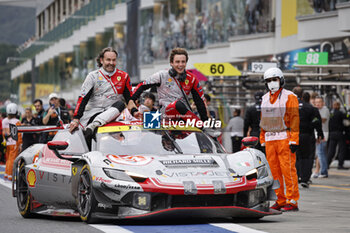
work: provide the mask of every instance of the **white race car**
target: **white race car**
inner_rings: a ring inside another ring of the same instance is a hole
[[[282,213],[269,208],[269,200],[276,200],[274,189],[279,187],[278,182],[273,180],[265,155],[258,150],[251,148],[232,154],[226,152],[220,144],[196,128],[171,128],[163,126],[159,129],[144,129],[141,121],[134,122],[114,122],[98,128],[89,151],[81,129],[71,134],[65,129],[59,130],[52,141],[46,144],[36,144],[23,151],[15,160],[13,172],[13,196],[17,198],[18,209],[23,217],[29,217],[35,213],[40,214],[72,216],[80,216],[83,221],[90,223],[100,218],[117,219],[160,217],[240,217],[260,218],[267,215]],[[19,132],[33,132],[40,131],[40,127],[29,130],[22,127]],[[245,144],[255,144],[257,139],[245,138]]]

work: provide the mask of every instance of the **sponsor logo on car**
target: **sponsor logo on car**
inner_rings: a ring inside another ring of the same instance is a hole
[[[111,161],[115,163],[129,165],[145,165],[149,163],[153,160],[153,157],[136,156],[124,155],[116,155],[108,154],[106,157]]]
[[[31,187],[35,187],[36,183],[36,174],[35,170],[31,169],[30,169],[27,174],[27,182],[30,188]]]
[[[209,170],[211,171],[206,171],[202,172],[194,171],[174,172],[165,172],[161,174],[161,176],[166,177],[226,177],[230,175],[231,173],[227,171],[213,171]]]
[[[113,181],[111,180],[105,179],[102,177],[98,177],[94,176],[93,175],[92,180],[99,182],[107,183],[111,183]]]
[[[116,184],[115,187],[115,188],[128,189],[128,190],[131,189],[140,189],[140,187],[138,186],[134,186],[129,184],[125,185],[120,184]]]
[[[161,163],[165,166],[175,166],[182,165],[180,166],[187,165],[185,166],[190,165],[209,166],[218,166],[215,160],[211,159],[178,159],[176,160],[160,160]]]

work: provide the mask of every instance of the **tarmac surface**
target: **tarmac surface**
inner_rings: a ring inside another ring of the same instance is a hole
[[[37,218],[29,219],[22,218],[18,212],[16,203],[16,199],[11,196],[10,182],[3,181],[3,166],[0,170],[0,233],[25,232],[30,232],[41,233],[48,232],[53,233],[72,232],[87,233],[106,232],[110,233],[117,232],[128,233],[132,232],[139,233],[157,233],[164,232],[168,233],[191,232],[200,232],[227,233],[231,232],[250,233],[259,233],[263,232],[280,233],[305,232],[310,233],[329,232],[350,233],[350,170],[337,170],[335,163],[329,171],[329,178],[322,178],[312,179],[312,183],[309,188],[300,188],[299,212],[282,213],[281,215],[265,217],[259,220],[237,219],[211,219],[189,220],[179,220],[163,222],[119,222],[90,225],[81,222],[79,218],[56,218],[41,216]],[[350,167],[349,161],[346,161],[345,166]]]

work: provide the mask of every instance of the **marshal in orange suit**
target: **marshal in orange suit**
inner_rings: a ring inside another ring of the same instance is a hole
[[[283,88],[284,84],[284,77],[282,71],[277,68],[269,68],[264,74],[264,80],[269,92],[264,95],[262,99],[261,110],[261,118],[260,125],[261,129],[260,138],[261,145],[265,146],[266,156],[268,162],[270,166],[273,177],[280,182],[280,188],[275,190],[278,198],[275,204],[270,208],[283,211],[298,211],[298,202],[299,198],[298,179],[296,167],[296,155],[295,153],[298,148],[299,142],[299,105],[297,97],[290,91]],[[286,192],[284,191],[286,186]]]

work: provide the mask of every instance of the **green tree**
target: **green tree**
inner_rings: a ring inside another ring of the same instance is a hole
[[[15,45],[1,44],[0,45],[0,101],[4,101],[9,98],[10,98],[11,91],[11,69],[15,67],[16,63],[8,63],[7,65],[6,61],[8,57],[13,57],[18,56]]]

